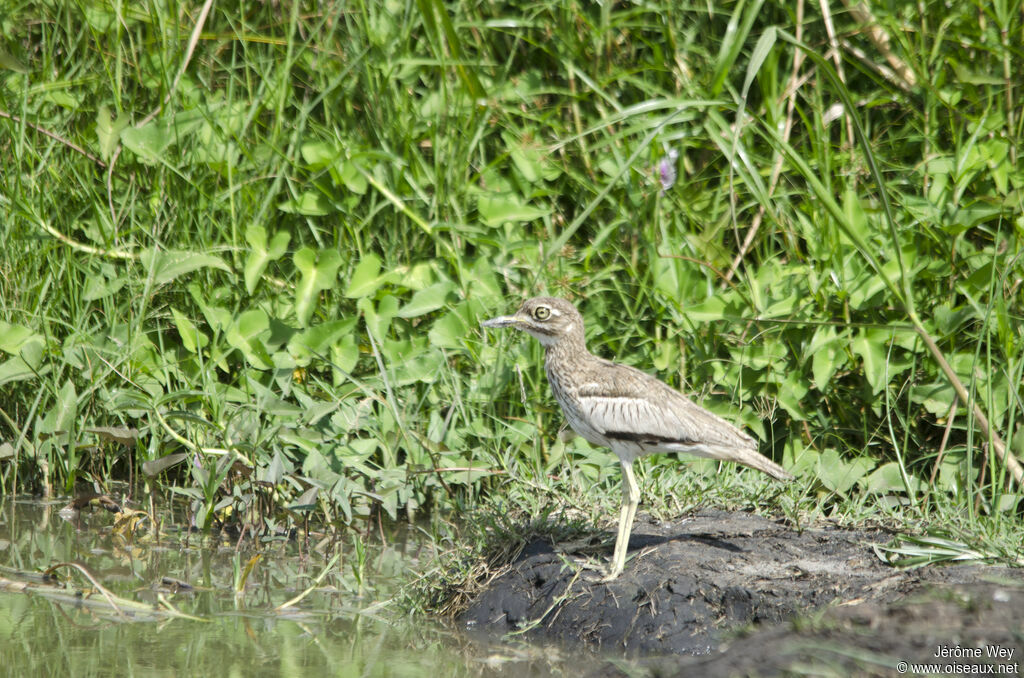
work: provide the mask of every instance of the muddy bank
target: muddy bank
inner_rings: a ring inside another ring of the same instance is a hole
[[[769,676],[792,675],[799,669],[801,674],[848,676],[949,675],[1021,675],[1024,659],[1024,583],[1019,579],[999,582],[981,581],[994,573],[983,567],[954,567],[952,577],[977,580],[968,584],[922,582],[913,593],[891,603],[869,601],[832,607],[803,621],[757,628],[724,644],[705,658],[656,658],[640,663],[651,676]],[[610,665],[591,673],[592,678],[627,675]]]
[[[601,583],[597,574],[574,565],[581,558],[564,547],[537,540],[528,545],[506,573],[492,581],[459,618],[468,627],[494,633],[527,630],[524,637],[574,644],[646,657],[676,655],[668,666],[691,666],[694,660],[710,675],[756,672],[767,674],[781,670],[765,655],[767,646],[782,667],[801,660],[801,652],[779,655],[784,639],[836,643],[844,629],[860,628],[856,635],[876,652],[888,653],[885,644],[915,623],[922,627],[915,659],[939,642],[956,643],[949,630],[960,627],[931,608],[907,607],[908,594],[978,585],[973,594],[1016,625],[1004,641],[1019,640],[1024,610],[1020,571],[976,566],[937,566],[902,572],[886,565],[873,552],[872,545],[890,542],[887,532],[817,527],[800,530],[749,514],[707,510],[671,525],[638,520],[632,536],[626,571],[614,582]],[[829,626],[816,636],[809,621],[798,634],[791,619],[802,618],[830,604],[834,606],[814,619]],[[981,583],[995,575],[1018,583],[994,590]],[[736,663],[747,646],[750,666]],[[601,552],[590,560],[604,564],[609,554]],[[737,635],[744,628],[755,629],[744,638]],[[988,624],[983,610],[975,621]]]

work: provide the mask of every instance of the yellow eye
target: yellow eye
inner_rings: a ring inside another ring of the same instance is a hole
[[[547,320],[550,316],[551,312],[549,308],[545,306],[539,306],[533,310],[533,316],[536,320],[541,321]]]

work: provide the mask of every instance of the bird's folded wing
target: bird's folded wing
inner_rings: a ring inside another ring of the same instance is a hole
[[[723,419],[697,405],[675,390],[651,376],[625,366],[615,365],[618,369],[604,375],[604,380],[581,384],[577,392],[580,408],[588,414],[589,423],[606,437],[650,443],[671,443],[749,447],[754,443],[750,437]]]

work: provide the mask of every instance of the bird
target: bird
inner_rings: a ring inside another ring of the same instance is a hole
[[[526,299],[514,314],[493,318],[480,323],[485,328],[513,328],[531,335],[541,343],[545,352],[545,370],[552,392],[571,428],[592,444],[609,448],[620,460],[623,482],[623,499],[612,560],[603,581],[615,580],[624,570],[631,531],[640,498],[640,491],[632,464],[639,456],[659,452],[681,452],[717,460],[735,462],[758,470],[778,480],[789,481],[795,478],[782,467],[759,453],[757,443],[752,437],[729,422],[701,407],[673,388],[646,372],[593,355],[586,347],[583,317],[572,303],[564,299],[544,296]]]

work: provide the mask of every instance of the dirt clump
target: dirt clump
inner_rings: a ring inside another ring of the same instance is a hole
[[[880,530],[850,530],[825,525],[799,530],[765,518],[738,512],[703,510],[673,525],[638,520],[630,542],[630,559],[625,572],[612,582],[602,582],[598,573],[584,569],[562,547],[538,538],[527,545],[503,575],[496,577],[458,618],[470,628],[500,633],[516,631],[526,638],[587,646],[642,658],[659,676],[696,671],[702,675],[773,675],[833,647],[833,664],[864,674],[892,675],[897,661],[923,662],[947,646],[951,651],[987,640],[1010,653],[1021,646],[1024,584],[1019,570],[978,566],[941,566],[899,571],[879,560],[872,545],[889,543],[892,535]],[[978,658],[951,657],[956,663]],[[1022,659],[1019,648],[1009,661]],[[987,623],[998,624],[986,634]]]

